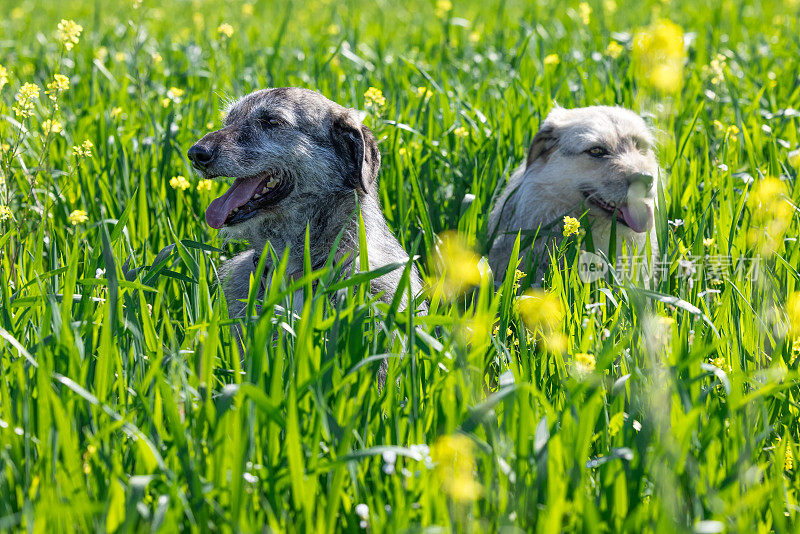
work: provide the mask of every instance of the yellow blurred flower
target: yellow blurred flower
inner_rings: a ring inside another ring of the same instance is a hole
[[[126,59],[126,55],[123,51],[119,51],[115,53],[114,57],[115,61],[120,62],[124,62]]]
[[[427,99],[433,96],[433,91],[426,87],[422,86],[418,87],[417,88],[416,93],[418,97],[420,97],[424,99]]]
[[[41,125],[42,131],[46,134],[52,133],[56,134],[62,132],[63,128],[60,122],[56,120],[44,120]]]
[[[703,244],[705,248],[709,248],[712,247],[715,241],[714,238],[704,238],[703,240]]]
[[[121,107],[113,107],[110,113],[111,118],[117,118],[122,112],[123,111]]]
[[[557,65],[560,63],[560,59],[558,55],[556,54],[550,54],[546,56],[545,57],[543,61],[544,65]]]
[[[171,101],[177,103],[181,103],[182,99],[185,94],[185,90],[172,86],[167,90],[166,97]]]
[[[151,58],[154,64],[158,64],[162,62],[163,58],[161,54],[156,52],[156,53],[151,54]]]
[[[171,187],[177,190],[185,191],[185,190],[189,189],[191,185],[187,179],[181,175],[179,175],[170,179],[169,183]]]
[[[95,52],[94,57],[101,62],[103,62],[107,59],[108,55],[108,51],[107,47],[104,46],[100,46]]]
[[[465,127],[461,126],[453,130],[453,134],[458,138],[464,138],[468,137],[469,133],[467,129]]]
[[[590,5],[586,2],[581,2],[578,6],[578,14],[581,20],[584,25],[588,25],[591,19],[592,9]]]
[[[68,51],[72,49],[74,45],[78,44],[80,35],[83,29],[83,27],[72,20],[62,19],[57,26],[56,36],[58,40]]]
[[[624,47],[615,41],[611,41],[608,45],[606,49],[605,54],[613,59],[617,59],[621,55],[624,50]]]
[[[86,222],[88,219],[88,213],[83,210],[73,210],[68,217],[68,221],[73,225],[77,225]]]
[[[327,29],[327,33],[332,36],[337,35],[338,35],[341,30],[339,26],[336,24],[330,24]]]
[[[726,137],[732,142],[736,142],[737,140],[737,135],[738,135],[740,131],[737,126],[733,125],[732,125],[727,128],[726,133]]]
[[[78,158],[91,158],[93,145],[90,140],[86,140],[80,145],[76,145],[72,147],[73,155]]]
[[[767,177],[757,183],[753,188],[747,202],[751,215],[751,222],[747,237],[750,246],[757,246],[762,254],[770,254],[776,251],[783,239],[783,235],[790,225],[793,215],[793,206],[786,200],[787,187],[780,179]]]
[[[640,29],[636,32],[633,39],[632,62],[637,77],[642,83],[650,85],[662,92],[671,92],[679,90],[683,80],[683,66],[685,57],[682,29],[671,21],[662,19],[646,28]]]
[[[212,187],[213,181],[209,179],[201,179],[198,183],[196,188],[198,192],[209,191],[210,191]]]
[[[479,42],[481,38],[481,32],[477,30],[473,30],[468,36],[468,39],[470,43],[474,44]]]
[[[479,285],[484,274],[479,264],[481,260],[480,256],[470,249],[463,238],[457,232],[447,231],[440,236],[441,242],[438,247],[436,255],[432,258],[430,263],[434,266],[437,272],[444,296],[448,298],[453,298],[470,288]]]
[[[710,80],[712,84],[716,85],[722,82],[725,76],[724,71],[727,63],[727,59],[723,54],[718,54],[715,58],[711,60],[707,68],[703,69],[711,73],[712,76]]]
[[[442,490],[450,496],[454,501],[465,503],[474,501],[482,494],[483,488],[475,479],[476,464],[473,451],[474,445],[468,437],[460,434],[455,434],[450,436],[442,436],[436,441],[431,449],[431,459],[434,463],[434,474],[440,483]]]
[[[557,331],[564,316],[564,310],[560,298],[554,293],[547,293],[540,289],[531,289],[517,299],[516,303],[518,312],[523,322],[528,329],[533,332],[540,331],[546,334]]]
[[[229,38],[233,35],[234,31],[233,27],[228,23],[221,23],[217,29],[217,33],[219,37]]]
[[[596,360],[593,354],[586,353],[576,353],[573,358],[574,370],[580,375],[585,375],[595,370]]]
[[[8,219],[13,218],[13,213],[9,207],[5,205],[0,205],[0,221],[3,221]]]
[[[6,68],[4,66],[0,65],[0,89],[2,89],[4,85],[8,84],[8,72]]]
[[[250,3],[247,3],[243,4],[241,9],[242,15],[249,16],[254,14],[254,5]]]
[[[35,103],[33,101],[39,99],[40,89],[36,84],[30,83],[25,83],[20,88],[15,97],[17,104],[12,108],[16,115],[22,118],[30,117]]]
[[[563,236],[567,237],[571,235],[577,235],[580,230],[580,223],[578,219],[566,215],[563,219]]]
[[[609,14],[612,14],[616,12],[618,7],[616,1],[614,0],[603,0],[602,4],[603,6],[604,11]]]
[[[440,18],[444,18],[452,9],[452,2],[449,0],[437,0],[434,12],[436,16]]]
[[[365,105],[376,110],[382,109],[386,104],[386,100],[381,90],[374,87],[369,87],[367,91],[364,94],[365,101]]]
[[[55,74],[53,81],[47,84],[45,93],[49,96],[50,100],[54,102],[54,106],[57,111],[58,108],[58,99],[61,94],[69,89],[70,85],[70,82],[68,77],[61,74]]]

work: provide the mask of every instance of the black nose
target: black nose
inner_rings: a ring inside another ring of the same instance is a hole
[[[639,173],[634,173],[628,176],[628,180],[629,184],[639,183],[643,185],[648,190],[652,187],[654,182],[654,178],[652,174],[645,172],[641,172]]]
[[[203,145],[195,144],[188,150],[187,154],[190,160],[196,165],[202,168],[208,165],[213,160],[215,155],[213,151]]]

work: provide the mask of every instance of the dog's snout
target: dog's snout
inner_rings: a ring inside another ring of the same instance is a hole
[[[653,175],[647,172],[638,172],[636,173],[629,174],[627,178],[630,185],[636,184],[640,184],[648,190],[652,187],[655,179]]]
[[[190,160],[196,165],[200,167],[204,167],[211,163],[215,156],[215,152],[204,145],[195,144],[188,150],[187,154]]]

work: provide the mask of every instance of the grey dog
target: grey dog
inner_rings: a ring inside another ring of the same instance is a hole
[[[356,262],[359,254],[358,217],[354,216],[360,207],[366,233],[369,265],[372,269],[398,262],[407,262],[409,257],[390,231],[380,208],[377,179],[381,158],[375,138],[369,128],[361,124],[355,110],[345,108],[310,90],[292,87],[258,90],[230,105],[222,129],[207,134],[189,149],[188,156],[198,173],[207,178],[229,177],[236,179],[225,194],[211,202],[205,214],[207,223],[227,239],[246,240],[252,248],[223,263],[218,272],[232,318],[243,315],[249,291],[249,278],[267,241],[278,256],[289,247],[287,272],[294,277],[302,272],[306,226],[310,227],[310,254],[313,267],[318,268],[324,264],[341,233],[336,255],[337,262],[347,255]],[[389,302],[394,296],[403,271],[399,268],[371,281],[371,291]],[[415,267],[411,273],[411,287],[415,295],[420,292],[421,282]]]

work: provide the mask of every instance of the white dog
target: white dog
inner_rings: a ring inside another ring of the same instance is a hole
[[[525,164],[514,172],[490,215],[489,227],[490,235],[495,237],[489,256],[490,265],[497,280],[504,278],[516,236],[520,230],[541,231],[533,246],[533,253],[539,256],[541,274],[549,263],[548,246],[556,246],[561,234],[561,221],[564,216],[578,217],[587,214],[595,249],[608,253],[612,221],[616,220],[617,251],[621,251],[624,242],[630,251],[645,252],[646,237],[649,232],[653,252],[657,246],[654,225],[655,192],[659,168],[653,149],[654,142],[652,134],[641,117],[629,110],[617,107],[594,106],[575,109],[556,108],[551,111],[532,141]],[[545,230],[545,226],[556,221],[555,229]]]

